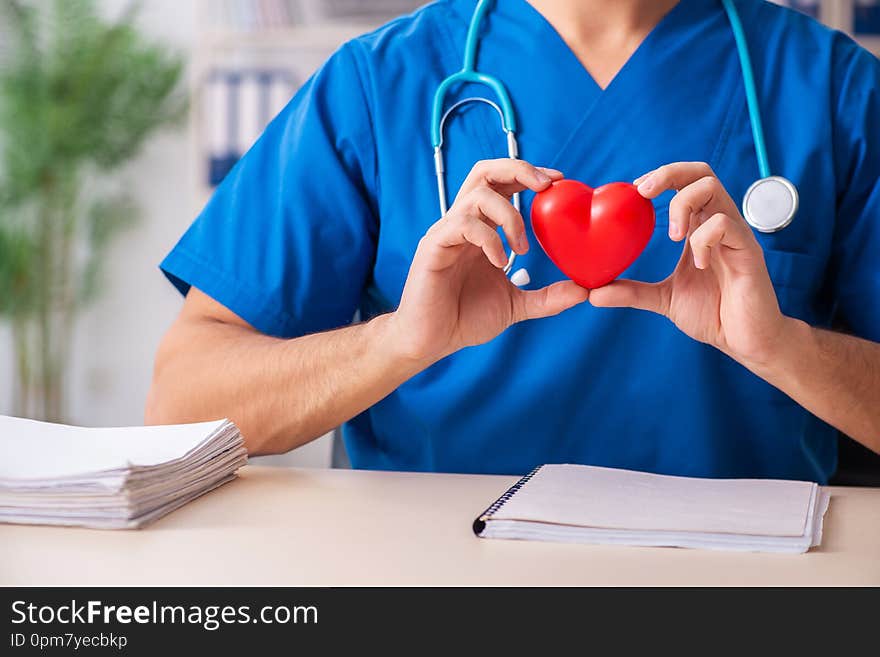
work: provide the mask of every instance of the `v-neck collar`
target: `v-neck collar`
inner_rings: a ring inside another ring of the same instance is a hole
[[[595,95],[600,95],[609,91],[621,77],[625,76],[634,63],[644,56],[644,51],[651,49],[651,43],[662,38],[663,33],[669,31],[670,25],[675,25],[686,19],[694,5],[718,3],[704,0],[680,0],[652,29],[604,88],[599,84],[555,28],[528,0],[496,0],[484,20],[491,21],[493,15],[527,23],[536,31],[536,38],[543,45],[553,50],[546,54],[547,61],[558,62],[568,70],[579,71],[579,83],[586,84]],[[465,24],[469,26],[477,0],[450,0],[450,4]],[[478,47],[477,69],[480,70],[479,53]]]
[[[528,0],[507,0],[496,3],[496,10],[502,13],[518,12],[523,15],[541,31],[540,37],[548,44],[553,47],[555,55],[563,60],[568,60],[565,65],[575,70],[579,69],[582,74],[582,82],[591,86],[596,94],[602,94],[607,92],[621,76],[625,75],[632,62],[636,60],[642,56],[642,51],[650,47],[650,42],[657,38],[656,34],[664,32],[667,23],[675,22],[677,13],[681,13],[686,0],[681,0],[666,13],[642,40],[634,51],[617,71],[605,87],[600,85],[557,30]]]
[[[601,108],[639,100],[634,96],[646,81],[669,75],[663,68],[668,65],[669,53],[681,50],[681,36],[711,17],[715,20],[725,20],[720,0],[682,0],[666,14],[646,37],[604,90],[595,81],[555,28],[526,0],[497,0],[485,17],[480,45],[477,56],[477,69],[499,76],[507,86],[518,110],[517,98],[530,98],[542,108],[540,124],[536,124],[519,112],[521,144],[526,143],[524,157],[538,157],[543,165],[550,166],[558,163]],[[552,77],[566,77],[564,111],[567,117],[560,120],[558,99],[549,104],[543,101],[547,91],[539,77],[526,78],[509,75],[510,62],[524,59],[544,61],[553,69]],[[448,0],[448,5],[459,19],[459,27],[445,26],[449,44],[445,58],[452,67],[460,67],[465,35],[477,0]],[[556,142],[551,151],[541,148],[535,153],[531,145],[539,141]],[[546,125],[564,126],[564,134],[544,135]],[[481,142],[492,145],[495,135],[486,133],[488,128],[481,126]],[[516,43],[517,34],[529,34],[524,43]],[[499,43],[499,39],[509,41],[503,47]]]

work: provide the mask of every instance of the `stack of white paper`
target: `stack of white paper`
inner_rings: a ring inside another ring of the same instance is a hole
[[[99,528],[135,528],[148,523],[234,478],[236,470],[246,463],[247,456],[239,430],[228,420],[185,425],[97,429],[73,427],[0,416],[0,522],[38,524],[75,525]]]
[[[579,465],[545,465],[520,481],[476,520],[474,530],[481,537],[647,546],[667,546],[767,552],[804,552],[821,542],[823,517],[829,502],[828,493],[813,482],[752,479],[710,479],[667,476],[631,471]]]

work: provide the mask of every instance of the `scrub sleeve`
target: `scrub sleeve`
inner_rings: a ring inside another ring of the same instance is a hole
[[[206,207],[159,267],[184,295],[193,285],[262,332],[279,337],[293,337],[350,324],[375,259],[378,225],[375,197],[376,157],[367,101],[352,43],[345,45],[330,58],[271,123],[257,142],[225,178]]]

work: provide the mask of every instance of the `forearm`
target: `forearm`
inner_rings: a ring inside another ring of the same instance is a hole
[[[147,423],[170,423],[191,422],[228,417],[240,427],[250,454],[282,453],[316,438],[366,409],[386,396],[402,383],[428,365],[398,356],[387,338],[386,327],[390,316],[381,316],[369,322],[332,331],[286,340],[265,336],[243,327],[206,320],[191,322],[172,329],[160,349],[147,408]]]
[[[765,364],[757,365],[745,364],[751,370],[787,394],[809,411],[874,451],[880,453],[880,344],[839,333],[813,328],[799,320],[788,318],[786,330],[774,358]]]

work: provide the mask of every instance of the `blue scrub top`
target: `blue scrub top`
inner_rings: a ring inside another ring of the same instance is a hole
[[[453,354],[405,384],[344,426],[346,445],[355,468],[521,474],[544,462],[572,462],[694,476],[795,478],[825,482],[836,467],[837,431],[717,350],[687,338],[662,316],[629,309],[595,309],[587,303],[553,318],[515,325],[490,343]],[[475,0],[450,0],[435,3],[344,45],[302,88],[230,174],[161,267],[183,294],[192,284],[268,335],[291,337],[347,325],[358,310],[365,319],[396,308],[418,240],[439,216],[429,131],[432,96],[441,79],[460,68],[466,32]],[[719,0],[682,0],[655,28],[605,91],[599,88],[553,28],[524,0],[498,1],[483,28],[477,66],[505,81],[516,107],[522,158],[592,185],[631,179],[666,162],[706,160],[736,200],[759,175],[733,33]],[[857,336],[880,340],[880,62],[845,36],[793,11],[763,1],[738,0],[753,58],[772,168],[799,185],[802,209],[788,229],[758,237],[783,311],[817,326],[842,325]],[[476,160],[505,156],[505,143],[493,110],[477,104],[452,119],[447,135],[448,181],[453,195]],[[673,270],[682,247],[667,238],[669,194],[656,200],[657,227],[647,249],[624,276],[649,281],[661,280]],[[521,261],[538,287],[564,278],[530,236],[532,249]],[[524,195],[524,215],[528,217],[531,195]]]

